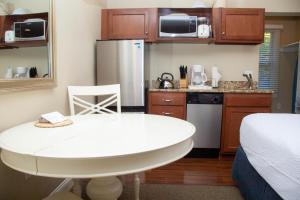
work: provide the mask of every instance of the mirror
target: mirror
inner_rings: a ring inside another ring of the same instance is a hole
[[[55,86],[55,68],[54,49],[53,18],[54,20],[53,8],[54,0],[0,0],[0,93],[8,92],[16,90],[22,90],[46,87],[51,87]]]

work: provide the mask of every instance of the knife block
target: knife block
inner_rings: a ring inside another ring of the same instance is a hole
[[[181,88],[188,88],[188,80],[186,79],[180,79],[179,86]]]

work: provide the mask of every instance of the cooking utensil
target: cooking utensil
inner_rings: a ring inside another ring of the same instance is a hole
[[[162,77],[158,77],[157,80],[159,83],[159,89],[173,89],[174,87],[174,82],[173,84],[174,78],[174,76],[170,73],[164,73],[160,76]]]
[[[180,73],[180,79],[186,79],[187,71],[187,65],[186,67],[183,65],[181,65],[179,69]]]
[[[182,64],[179,68],[180,74],[180,79],[184,79],[183,76],[184,78],[184,73],[183,69],[184,71]]]
[[[37,69],[36,67],[32,67],[31,69],[30,67],[29,74],[30,78],[36,78],[38,76]]]

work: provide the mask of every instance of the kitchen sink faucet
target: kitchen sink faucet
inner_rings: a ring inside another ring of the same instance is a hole
[[[252,75],[251,73],[244,73],[243,76],[246,77],[247,81],[247,88],[251,90],[255,88],[254,87],[253,88],[254,84],[253,80]]]

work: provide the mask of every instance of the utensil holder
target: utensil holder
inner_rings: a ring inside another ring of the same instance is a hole
[[[179,86],[181,88],[188,88],[188,83],[187,79],[180,79]]]

